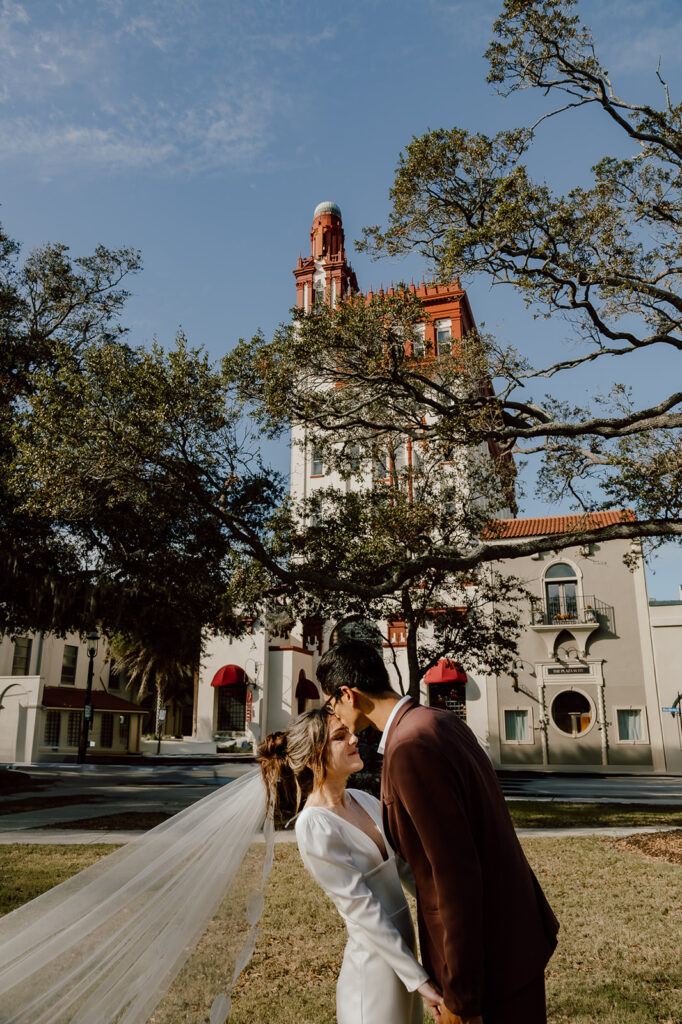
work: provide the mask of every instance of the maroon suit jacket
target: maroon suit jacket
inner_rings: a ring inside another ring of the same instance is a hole
[[[422,707],[411,701],[400,708],[387,735],[382,774],[382,812],[387,838],[411,868],[417,885],[419,938],[423,963],[443,992],[447,1008],[462,1016],[473,1016],[540,976],[556,945],[557,921],[519,845],[493,766],[469,728],[451,712]]]

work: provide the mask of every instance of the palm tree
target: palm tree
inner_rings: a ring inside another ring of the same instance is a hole
[[[151,643],[127,633],[119,633],[109,637],[109,649],[118,669],[123,671],[127,679],[128,688],[134,691],[138,700],[142,700],[147,694],[156,692],[156,734],[160,741],[160,711],[165,704],[171,702],[184,702],[190,694],[194,697],[194,683],[198,668],[200,649],[198,641],[194,643],[175,633],[169,635],[164,630],[164,635],[156,635]]]

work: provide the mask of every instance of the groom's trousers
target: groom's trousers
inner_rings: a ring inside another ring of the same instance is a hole
[[[546,1024],[546,1007],[544,973],[520,990],[489,1007],[483,1014],[483,1024]]]

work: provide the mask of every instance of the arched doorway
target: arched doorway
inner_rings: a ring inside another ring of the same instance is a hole
[[[320,698],[318,689],[313,681],[306,677],[305,670],[301,668],[295,692],[295,696],[297,703],[297,711],[299,715],[310,709],[314,702],[318,702]]]

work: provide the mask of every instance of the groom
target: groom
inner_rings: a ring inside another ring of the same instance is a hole
[[[384,733],[379,749],[384,755],[381,789],[383,819],[388,840],[413,871],[417,887],[419,936],[423,964],[444,992],[439,1019],[445,1024],[545,1024],[544,968],[555,947],[558,924],[518,842],[494,769],[470,729],[452,713],[420,706],[409,697],[400,698],[391,688],[382,656],[366,643],[344,640],[323,655],[316,675],[328,699],[327,705],[352,733],[372,726]]]

